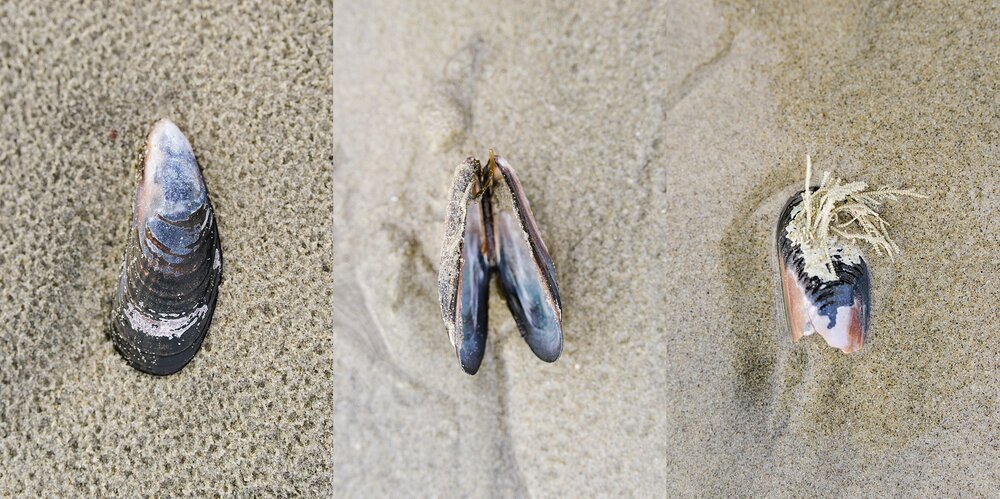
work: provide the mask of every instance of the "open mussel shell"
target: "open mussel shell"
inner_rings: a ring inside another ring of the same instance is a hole
[[[502,156],[495,156],[497,170],[491,190],[494,227],[494,245],[496,257],[496,267],[509,309],[514,317],[522,336],[537,357],[545,362],[554,362],[561,354],[563,345],[562,318],[562,307],[552,260],[540,235],[526,196],[513,168]]]
[[[797,341],[804,336],[819,333],[829,345],[840,349],[845,353],[853,353],[861,348],[868,334],[870,314],[870,272],[863,258],[855,265],[834,258],[833,263],[836,279],[831,281],[825,281],[805,273],[805,262],[802,250],[786,236],[786,230],[802,200],[802,191],[788,201],[779,218],[776,234],[778,262],[785,316],[793,341]]]
[[[143,174],[134,199],[132,224],[126,245],[125,256],[112,309],[111,334],[115,347],[132,367],[149,374],[166,375],[177,372],[191,360],[200,347],[213,317],[222,270],[222,256],[215,216],[201,172],[189,142],[175,124],[165,119],[156,123],[146,139]]]
[[[547,249],[542,240],[522,187],[513,168],[503,158],[492,155],[486,171],[476,158],[468,158],[457,168],[449,204],[439,277],[439,288],[443,320],[462,367],[468,374],[476,374],[481,364],[486,347],[488,298],[492,273],[496,271],[507,304],[523,337],[535,355],[542,360],[552,363],[559,358],[563,347],[562,310],[554,268]]]
[[[481,192],[480,178],[481,168],[479,161],[469,157],[457,168],[447,215],[445,240],[442,250],[439,284],[442,314],[451,342],[455,348],[462,368],[469,374],[475,374],[480,367],[486,347],[489,288],[492,273],[490,239],[489,234],[492,230],[489,197]]]

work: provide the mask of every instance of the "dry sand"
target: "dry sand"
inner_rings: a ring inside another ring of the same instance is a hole
[[[985,494],[1000,488],[1000,414],[997,403],[1000,356],[998,207],[1000,12],[995,2],[827,4],[666,2],[558,2],[545,5],[383,1],[336,4],[335,119],[335,491],[342,497],[413,495],[478,496],[871,495]],[[466,155],[481,155],[495,146],[518,170],[557,268],[564,302],[566,341],[563,357],[552,366],[533,359],[499,298],[492,299],[490,341],[483,367],[475,378],[462,374],[439,317],[435,283],[447,192],[453,169]],[[905,200],[885,213],[904,252],[893,262],[873,255],[874,327],[864,351],[849,358],[812,337],[794,346],[776,324],[771,234],[782,203],[801,182],[807,151],[817,167],[877,185],[909,186],[931,195],[926,201]]]
[[[332,10],[326,1],[289,8],[272,4],[122,5],[101,9],[85,4],[23,2],[0,2],[0,496],[228,495],[235,492],[320,495],[329,492],[332,436],[332,350],[330,324],[331,243],[328,226],[331,208],[332,111]],[[217,213],[226,264],[214,321],[201,351],[182,372],[164,379],[144,375],[128,367],[107,338],[110,309],[129,224],[142,142],[151,125],[161,117],[171,117],[194,143]]]

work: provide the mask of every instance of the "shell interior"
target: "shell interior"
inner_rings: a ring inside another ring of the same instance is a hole
[[[493,198],[495,202],[495,239],[497,268],[506,301],[523,337],[537,357],[546,362],[554,362],[561,354],[563,343],[561,324],[561,302],[552,261],[542,240],[522,187],[513,168],[502,157],[496,156],[496,162],[503,181],[493,186]]]
[[[461,279],[460,273],[463,260],[463,252],[467,222],[466,217],[469,205],[470,192],[473,187],[472,181],[477,176],[480,169],[478,161],[470,157],[456,168],[452,190],[447,210],[446,229],[440,257],[441,262],[439,270],[438,283],[441,311],[450,340],[457,350],[463,340],[461,328],[457,328],[456,316],[458,309],[458,296]]]
[[[490,263],[490,250],[487,229],[489,225],[489,203],[487,195],[478,199],[469,200],[463,246],[463,257],[460,272],[460,290],[456,315],[458,322],[455,327],[462,332],[462,340],[457,349],[460,362],[464,370],[471,375],[478,371],[485,352],[488,326],[488,304],[490,281],[492,274]],[[474,181],[474,185],[478,185],[479,181]]]

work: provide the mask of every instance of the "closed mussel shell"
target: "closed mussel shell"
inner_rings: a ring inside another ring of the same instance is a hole
[[[138,186],[133,206],[133,218],[126,245],[125,256],[112,309],[111,334],[115,346],[131,366],[146,373],[164,375],[175,373],[185,366],[198,351],[211,322],[222,272],[222,257],[214,211],[199,167],[190,144],[181,131],[170,120],[161,120],[153,127],[146,141],[142,178]]]

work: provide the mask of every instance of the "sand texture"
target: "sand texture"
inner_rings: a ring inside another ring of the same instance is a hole
[[[795,2],[552,2],[542,6],[522,2],[337,2],[335,30],[334,281],[335,361],[334,490],[342,497],[413,495],[489,497],[553,496],[886,495],[986,494],[998,489],[1000,318],[998,211],[1000,10],[995,2],[856,2],[841,6]],[[439,315],[435,285],[448,189],[454,168],[468,154],[482,157],[493,146],[517,168],[558,271],[564,308],[565,351],[552,366],[533,358],[498,295],[491,301],[489,346],[478,376],[463,375]],[[915,188],[931,197],[892,205],[884,212],[903,251],[894,262],[873,255],[873,330],[863,352],[847,357],[812,336],[795,345],[777,324],[773,228],[783,203],[801,185],[807,151],[818,171],[828,169],[849,180]]]
[[[267,2],[148,5],[125,3],[113,6],[0,2],[0,496],[89,496],[279,494],[321,495],[329,492],[332,438],[331,251],[332,8],[324,1],[289,8]],[[173,119],[192,141],[216,210],[226,264],[214,319],[202,350],[181,373],[163,379],[129,369],[108,338],[111,302],[125,246],[143,140],[151,125],[162,116]]]

